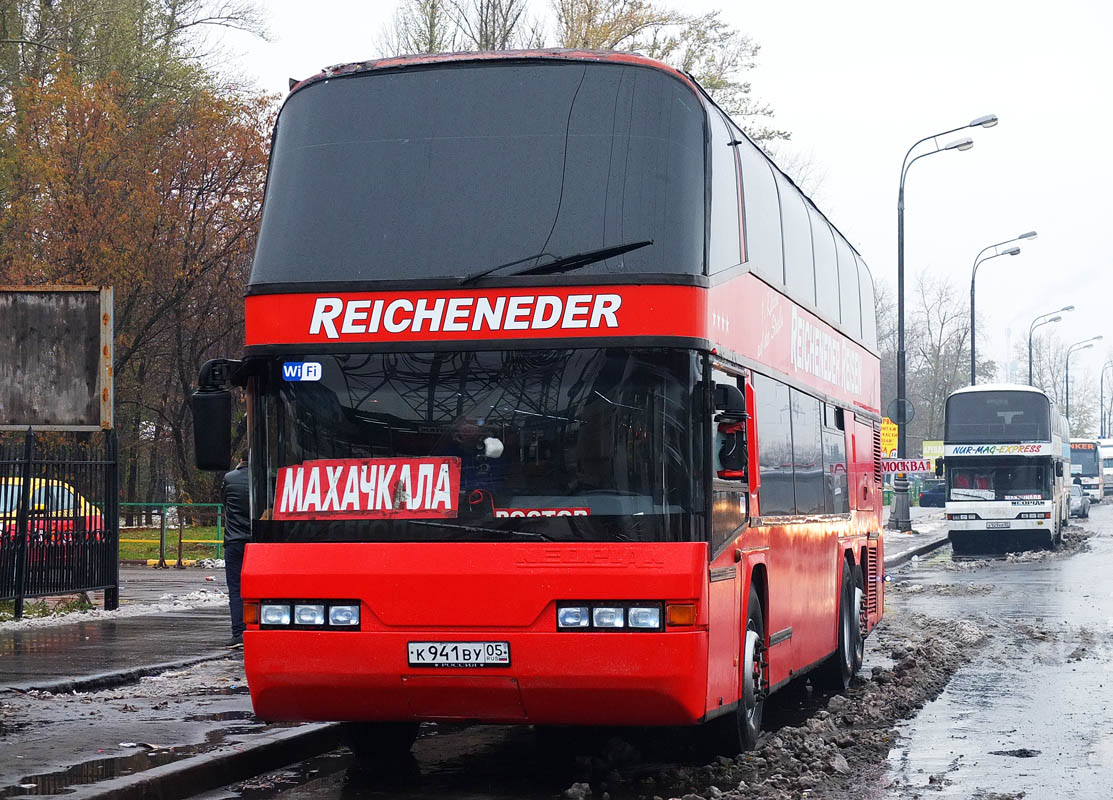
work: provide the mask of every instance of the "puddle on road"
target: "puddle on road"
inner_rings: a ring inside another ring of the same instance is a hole
[[[93,759],[53,772],[25,776],[16,784],[0,788],[0,799],[29,796],[45,796],[72,793],[77,786],[86,785],[141,772],[215,749],[230,737],[254,734],[273,729],[293,726],[298,723],[258,723],[224,728],[205,732],[205,742],[199,744],[150,749],[138,743],[138,751],[126,755]],[[232,711],[189,717],[188,721],[227,720],[251,720],[255,717],[249,712]]]
[[[55,795],[73,792],[76,786],[94,783],[143,771],[185,758],[207,748],[207,745],[196,745],[163,750],[151,750],[143,749],[128,755],[91,760],[55,772],[24,776],[18,784],[0,789],[0,798]]]
[[[193,715],[185,717],[185,721],[190,722],[215,721],[239,721],[243,720],[254,721],[257,719],[252,711],[248,710],[235,710],[233,711],[227,711]]]

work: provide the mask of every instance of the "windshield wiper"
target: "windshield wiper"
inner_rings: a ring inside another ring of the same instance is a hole
[[[654,244],[652,239],[587,251],[548,262],[511,273],[512,276],[535,275],[543,275],[570,271],[603,260]],[[552,254],[543,252],[538,254],[474,272],[460,279],[459,284],[464,285],[506,268]]]
[[[513,530],[503,530],[467,525],[462,525],[450,523],[432,522],[413,520],[408,520],[409,524],[453,529],[473,533],[478,533],[515,536],[548,541],[557,541],[546,534]]]

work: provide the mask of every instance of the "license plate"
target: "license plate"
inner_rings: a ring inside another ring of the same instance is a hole
[[[509,642],[408,642],[408,662],[411,667],[456,667],[473,668],[510,666]]]
[[[1007,529],[1011,527],[1011,523],[1008,521],[1002,521],[998,522],[990,521],[986,523],[986,529]]]

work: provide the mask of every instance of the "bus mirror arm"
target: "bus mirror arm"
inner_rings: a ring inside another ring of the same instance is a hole
[[[944,466],[942,457],[937,457],[935,460],[935,475],[942,478]]]

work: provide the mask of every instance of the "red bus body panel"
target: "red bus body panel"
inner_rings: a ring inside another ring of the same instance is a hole
[[[246,601],[285,598],[359,599],[362,621],[360,631],[248,630],[245,636],[245,664],[256,714],[265,719],[376,720],[431,719],[473,719],[561,724],[692,724],[704,714],[707,667],[706,545],[702,543],[468,543],[333,543],[248,545],[243,572],[243,595]],[[696,602],[700,610],[696,626],[658,632],[556,632],[556,600],[643,600]],[[509,641],[511,666],[476,669],[409,667],[407,641]]]
[[[842,515],[763,517],[754,394],[748,390],[749,521],[711,554],[707,543],[494,542],[250,544],[245,557],[242,592],[246,601],[313,599],[359,600],[362,626],[358,631],[262,630],[255,624],[245,633],[245,664],[255,710],[265,720],[474,720],[552,724],[692,724],[730,709],[740,696],[742,638],[752,586],[764,610],[771,689],[814,667],[837,649],[838,608],[844,560],[861,567],[864,579],[863,631],[881,618],[884,598],[880,475],[876,464],[880,411],[880,369],[877,355],[744,267],[728,281],[704,276],[662,285],[633,276],[553,278],[553,285],[481,286],[374,291],[363,287],[281,293],[264,288],[246,297],[245,326],[249,353],[297,353],[300,345],[322,353],[330,346],[357,351],[538,347],[681,347],[702,351],[750,385],[756,371],[842,408],[850,512]],[[696,625],[657,632],[557,632],[557,601],[641,601],[696,603]],[[510,666],[470,669],[409,667],[406,643],[413,641],[507,641],[510,646]],[[445,61],[525,57],[612,61],[670,69],[642,56],[573,51],[535,51],[505,54],[458,54],[384,60],[336,67],[295,87],[347,73]],[[740,253],[746,253],[745,219],[742,215]]]

